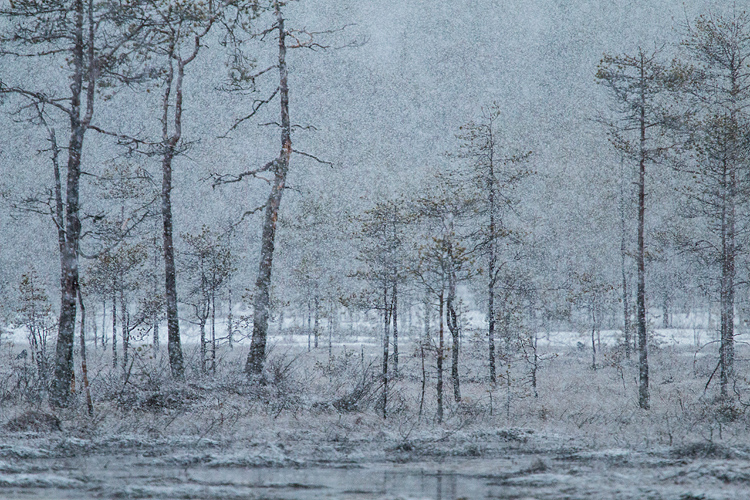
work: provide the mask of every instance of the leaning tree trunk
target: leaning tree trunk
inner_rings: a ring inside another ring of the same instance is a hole
[[[265,218],[262,232],[261,251],[254,304],[253,329],[250,351],[248,355],[245,370],[249,376],[259,375],[262,371],[265,359],[269,316],[271,274],[278,214],[290,161],[292,149],[289,110],[288,75],[286,60],[286,50],[284,20],[278,2],[275,2],[275,11],[279,36],[279,72],[280,82],[279,87],[281,114],[281,150],[279,156],[270,166],[274,175],[271,192],[266,203]]]

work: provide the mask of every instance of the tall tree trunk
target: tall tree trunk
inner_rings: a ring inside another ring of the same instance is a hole
[[[216,370],[216,315],[215,292],[212,291],[211,298],[211,370],[214,374]]]
[[[233,315],[232,294],[232,290],[229,286],[228,293],[228,304],[227,327],[227,333],[229,348],[233,351]]]
[[[117,305],[116,292],[117,288],[113,286],[112,305],[112,367],[117,368],[118,361],[117,344]]]
[[[122,273],[121,275],[120,297],[121,313],[121,332],[123,351],[123,366],[122,364],[123,372],[127,370],[129,354],[129,325],[126,301],[125,301]]]
[[[644,240],[645,220],[645,184],[646,148],[646,120],[645,113],[646,99],[645,94],[646,84],[644,55],[641,53],[640,75],[641,79],[640,126],[640,153],[638,191],[637,270],[637,322],[639,350],[639,406],[643,409],[650,409],[649,382],[648,349],[646,322],[645,286],[645,244]]]
[[[497,235],[496,235],[495,212],[495,187],[494,164],[493,160],[494,152],[494,147],[491,142],[489,168],[487,179],[488,189],[489,216],[490,220],[489,224],[488,281],[488,341],[489,371],[490,381],[493,385],[496,381],[495,338],[495,310],[494,306],[496,278],[495,274],[496,264],[496,257],[495,246]],[[490,133],[492,133],[492,126],[490,125]]]
[[[437,411],[438,423],[442,423],[443,419],[443,363],[444,341],[444,325],[443,321],[444,307],[444,293],[442,288],[439,294],[439,333],[437,355]]]
[[[165,271],[165,290],[168,337],[168,353],[172,378],[180,380],[184,378],[184,365],[179,328],[177,291],[176,284],[176,270],[174,252],[172,205],[171,201],[172,185],[172,164],[176,148],[181,136],[182,90],[182,80],[184,73],[184,67],[182,63],[178,63],[178,73],[174,87],[176,92],[174,112],[174,132],[169,136],[169,121],[170,99],[174,77],[174,65],[172,60],[175,53],[175,48],[173,44],[169,51],[169,68],[162,105],[162,136],[164,144],[164,151],[162,159],[162,183],[161,202],[163,229],[163,248]]]
[[[319,298],[316,293],[314,300],[314,328],[313,326],[314,347],[316,350],[319,346],[320,328],[320,309]]]
[[[332,302],[329,310],[328,331],[328,349],[329,367],[332,360],[332,338],[333,328],[334,308]]]
[[[89,383],[87,365],[86,345],[85,340],[85,309],[81,293],[79,288],[78,293],[78,301],[81,312],[80,337],[81,369],[84,390],[86,399],[87,409],[89,417],[93,417],[93,406]]]
[[[308,348],[308,352],[312,351],[311,350],[311,340],[312,330],[311,326],[312,316],[312,306],[310,301],[308,299],[307,304],[308,308],[307,325],[307,332]]]
[[[394,378],[398,378],[398,310],[397,287],[396,281],[394,279],[392,294],[393,294],[392,299],[393,329],[393,372]]]
[[[155,353],[159,351],[160,347],[159,328],[159,313],[156,307],[154,309],[152,321],[153,335],[153,348]],[[153,267],[154,271],[153,275],[153,287],[154,301],[159,295],[159,279],[157,271],[159,264],[159,257],[158,252],[154,252],[154,256]],[[158,243],[158,220],[155,220],[156,224],[153,241],[154,248],[157,248]]]
[[[431,340],[430,331],[430,319],[429,296],[429,291],[426,287],[425,291],[423,307],[424,314],[423,321],[424,332],[420,340],[421,371],[422,377],[420,400],[419,418],[421,418],[425,398],[426,384],[425,350],[425,347],[429,346]]]
[[[106,349],[106,342],[107,344],[106,337],[106,298],[102,300],[102,325],[101,342],[102,350],[105,351]]]
[[[721,321],[720,330],[720,391],[723,398],[728,397],[728,390],[729,380],[732,374],[734,351],[733,339],[734,335],[734,285],[735,263],[735,224],[734,189],[736,178],[733,166],[725,163],[723,203],[722,212],[722,248],[720,294]]]
[[[79,283],[78,255],[81,224],[79,217],[79,191],[84,137],[93,113],[95,82],[94,66],[93,5],[91,0],[85,9],[83,0],[76,0],[73,4],[75,17],[74,42],[70,60],[73,70],[71,81],[70,137],[68,147],[65,218],[64,225],[58,225],[58,237],[60,249],[61,277],[61,298],[55,359],[54,376],[50,390],[50,403],[54,406],[65,406],[69,404],[72,381],[74,376],[73,361],[73,352],[76,315],[76,302]],[[82,108],[84,73],[88,66],[88,84],[86,92],[86,106],[85,115]],[[88,13],[88,50],[85,54],[86,44],[84,38],[86,10]],[[62,223],[62,198],[60,193],[57,205],[58,223]],[[64,233],[59,230],[64,227]]]
[[[597,367],[596,362],[596,353],[597,349],[595,340],[596,326],[596,315],[595,306],[592,302],[591,308],[592,328],[591,334],[592,348],[592,370],[596,371]]]
[[[621,239],[620,246],[622,285],[622,298],[624,325],[623,323],[625,350],[626,359],[630,359],[631,355],[631,336],[630,307],[626,266],[627,247],[626,240],[626,225],[625,196],[624,188],[625,184],[623,167],[624,159],[621,159],[621,165],[620,206]]]
[[[446,303],[446,321],[452,337],[452,361],[451,372],[454,394],[454,398],[456,402],[460,402],[461,398],[459,372],[458,367],[460,346],[459,329],[457,320],[457,316],[454,305],[456,294],[456,281],[455,272],[451,271],[449,279],[449,286],[448,295]]]
[[[387,418],[388,386],[388,369],[389,347],[390,341],[389,337],[390,329],[390,310],[388,300],[388,287],[386,282],[383,288],[383,318],[384,324],[383,347],[383,359],[382,363],[383,385],[383,419]]]
[[[288,72],[286,61],[286,52],[284,18],[281,12],[279,2],[275,0],[274,5],[279,36],[279,91],[281,107],[281,150],[278,158],[273,162],[271,167],[274,174],[272,190],[266,203],[265,218],[262,232],[261,251],[254,304],[253,333],[245,370],[249,376],[260,375],[265,361],[270,301],[270,291],[273,255],[275,246],[275,235],[279,209],[286,180],[292,150],[291,135],[291,127],[289,115]]]
[[[200,344],[200,365],[201,373],[205,374],[207,370],[207,357],[206,322],[206,317],[201,310],[201,316],[199,320]]]

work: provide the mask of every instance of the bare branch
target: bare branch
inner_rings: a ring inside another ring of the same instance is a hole
[[[308,157],[322,164],[324,164],[333,167],[334,164],[331,162],[319,159],[319,158],[311,154],[296,150],[293,149],[292,152],[303,156]]]
[[[269,103],[276,96],[280,89],[277,87],[268,99],[262,100],[255,100],[252,105],[252,112],[246,116],[235,121],[235,122],[225,134],[218,138],[224,138],[228,137],[229,133],[236,129],[240,124],[250,119],[260,110],[262,106]]]
[[[267,203],[265,203],[251,210],[245,211],[242,215],[240,219],[235,223],[231,224],[232,229],[240,225],[245,219],[246,218],[257,213],[266,208]]]
[[[213,180],[212,187],[214,188],[219,185],[241,182],[246,177],[251,177],[258,178],[258,174],[268,171],[274,166],[277,161],[276,158],[258,169],[244,172],[237,175],[225,174],[220,174],[214,173],[210,176]]]
[[[6,85],[0,80],[0,94],[18,94],[34,101],[50,105],[59,109],[69,115],[72,115],[72,110],[60,104],[59,100],[52,98],[41,92],[36,92],[16,87],[10,87]]]

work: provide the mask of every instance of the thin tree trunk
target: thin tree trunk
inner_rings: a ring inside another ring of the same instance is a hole
[[[421,418],[425,397],[426,385],[425,349],[425,346],[428,346],[430,342],[430,321],[429,314],[430,316],[429,303],[429,291],[425,289],[424,303],[423,306],[424,314],[423,321],[424,331],[420,341],[420,351],[422,375],[422,379],[420,399],[419,418]]]
[[[291,128],[289,113],[288,70],[287,68],[284,19],[278,0],[274,4],[279,36],[279,75],[280,79],[279,90],[281,109],[281,150],[279,156],[271,165],[274,175],[273,186],[266,204],[265,218],[262,233],[261,252],[254,305],[254,319],[252,339],[245,370],[249,376],[261,374],[265,360],[269,314],[271,278],[277,219],[292,151]]]
[[[129,354],[129,325],[127,319],[127,308],[124,293],[124,277],[121,271],[120,276],[120,290],[121,322],[121,332],[123,351],[123,366],[122,364],[123,372],[127,370]]]
[[[232,291],[231,286],[228,290],[228,300],[227,331],[228,342],[230,350],[233,350],[233,315],[232,308],[233,310],[232,299]]]
[[[437,411],[438,423],[442,423],[443,419],[443,363],[444,341],[444,325],[443,321],[444,307],[444,293],[442,288],[439,295],[439,333],[437,355]]]
[[[212,292],[211,303],[211,364],[211,370],[214,374],[216,370],[216,330],[215,326],[216,318],[215,292]]]
[[[95,306],[94,307],[94,318],[92,322],[93,328],[94,329],[93,334],[95,352],[97,350],[98,346],[98,326],[95,315],[96,315]]]
[[[87,368],[86,343],[85,342],[85,309],[81,293],[79,288],[78,293],[78,301],[81,312],[80,340],[81,360],[81,369],[88,413],[89,417],[93,417],[93,406],[89,383]]]
[[[531,372],[532,386],[535,398],[538,398],[537,383],[537,376],[539,363],[538,348],[538,337],[535,329],[531,337],[532,356],[533,354],[532,363],[532,370]]]
[[[386,283],[383,288],[383,317],[384,325],[383,348],[383,360],[382,364],[383,382],[383,419],[387,418],[388,386],[388,368],[389,348],[390,338],[389,340],[390,326],[390,313],[388,301],[388,287]]]
[[[160,347],[159,328],[159,313],[156,307],[154,309],[152,321],[153,335],[153,348],[155,353],[159,351]],[[153,267],[154,271],[153,282],[153,289],[154,299],[159,296],[159,280],[157,270],[159,263],[159,257],[158,252],[154,252],[154,256]],[[157,248],[158,234],[158,221],[157,219],[153,240],[154,248]]]
[[[393,372],[394,378],[398,378],[398,316],[397,285],[395,279],[394,281],[392,295],[393,334]]]
[[[456,292],[456,278],[454,272],[451,271],[449,282],[449,289],[446,304],[446,311],[447,315],[446,320],[448,327],[452,337],[452,361],[451,372],[454,394],[454,398],[456,402],[460,402],[461,398],[459,372],[458,367],[460,346],[459,329],[454,305]]]
[[[645,87],[646,83],[644,55],[641,53],[640,75],[641,79],[640,134],[640,152],[638,194],[638,221],[637,242],[638,246],[637,257],[637,322],[639,350],[639,406],[643,409],[650,409],[649,384],[648,348],[646,324],[645,284],[645,244],[644,240],[645,220],[645,182],[646,148]]]
[[[497,235],[496,235],[495,212],[495,199],[494,154],[494,146],[491,142],[490,149],[489,173],[487,178],[488,190],[489,217],[490,221],[489,225],[488,280],[488,341],[489,371],[490,381],[493,385],[496,381],[495,340],[495,310],[494,306],[496,278],[495,274],[496,262],[495,246]],[[490,123],[489,131],[492,133],[492,127]]]
[[[89,1],[86,9],[83,0],[75,0],[73,7],[75,19],[74,42],[70,62],[73,68],[73,74],[71,79],[70,126],[66,187],[66,207],[64,233],[59,230],[63,225],[58,225],[58,238],[60,246],[61,278],[61,299],[55,360],[54,376],[50,389],[50,404],[63,407],[69,404],[74,374],[73,363],[73,353],[79,271],[78,264],[78,253],[81,230],[81,223],[79,217],[79,191],[84,137],[93,113],[95,82],[96,75],[94,71],[93,1]],[[84,72],[87,66],[89,70],[86,95],[86,111],[82,118],[81,99],[83,95]],[[89,36],[88,53],[84,53],[85,44],[84,31],[86,10],[88,11]],[[58,200],[58,219],[62,223],[61,196]]]
[[[592,347],[592,370],[596,371],[597,367],[596,362],[596,350],[597,350],[595,341],[596,325],[596,314],[593,303],[591,307],[592,327],[591,335]]]
[[[734,191],[735,176],[733,166],[727,166],[725,162],[722,222],[722,270],[720,294],[721,322],[720,329],[721,333],[720,340],[720,391],[723,398],[728,397],[728,390],[729,380],[732,374],[734,351],[733,339],[734,335],[734,283],[735,261],[735,224]]]
[[[631,356],[631,336],[630,307],[627,278],[626,265],[627,248],[626,239],[626,222],[625,199],[624,187],[625,183],[624,178],[623,159],[621,163],[620,209],[621,227],[621,236],[620,249],[621,259],[622,291],[623,315],[624,321],[623,328],[624,332],[625,354],[628,360]]]
[[[103,351],[106,350],[106,299],[102,299],[102,325],[101,340],[101,344]]]
[[[320,327],[320,318],[319,299],[317,294],[314,299],[314,325],[313,329],[314,345],[315,350],[319,347]]]
[[[307,324],[307,328],[308,352],[312,351],[311,350],[311,339],[312,331],[311,327],[312,315],[312,306],[310,301],[308,300],[307,304],[308,308]]]
[[[174,69],[172,60],[175,50],[174,43],[169,49],[169,73],[167,78],[163,100],[162,133],[164,145],[164,153],[162,159],[162,183],[161,202],[163,229],[163,247],[165,271],[165,290],[168,336],[168,353],[170,364],[171,374],[174,379],[184,379],[184,365],[179,328],[177,291],[176,284],[176,270],[174,252],[172,205],[171,201],[172,183],[172,163],[176,147],[181,137],[182,89],[182,81],[184,66],[179,62],[178,67],[178,74],[175,85],[176,101],[174,112],[174,133],[169,136],[169,120],[170,98],[174,76]]]
[[[117,286],[113,287],[112,304],[112,367],[117,368],[118,361],[117,344],[117,310],[116,287]]]
[[[332,341],[333,325],[333,321],[334,309],[332,304],[331,304],[329,316],[328,327],[328,349],[329,367],[332,360]]]

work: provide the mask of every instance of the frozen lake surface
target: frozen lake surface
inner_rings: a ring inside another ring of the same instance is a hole
[[[0,497],[10,499],[87,499],[92,498],[219,499],[484,499],[671,499],[677,500],[746,499],[750,489],[750,461],[740,456],[678,458],[673,450],[659,453],[642,453],[616,449],[595,452],[523,453],[495,458],[454,458],[437,461],[416,461],[356,464],[337,464],[284,467],[253,467],[232,465],[231,457],[218,454],[186,456],[182,455],[151,456],[154,450],[142,454],[101,455],[61,458],[8,458],[0,463]]]

